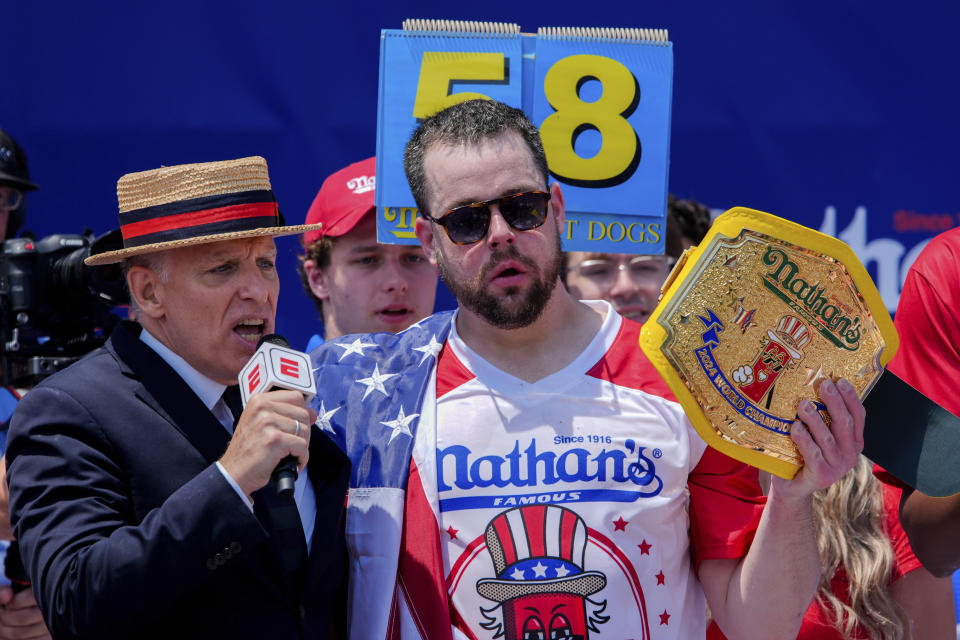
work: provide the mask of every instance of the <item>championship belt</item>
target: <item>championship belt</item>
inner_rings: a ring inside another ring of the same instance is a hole
[[[895,328],[876,287],[852,250],[839,240],[772,215],[744,208],[733,208],[717,218],[701,244],[683,255],[664,285],[662,300],[641,331],[640,345],[673,391],[698,432],[708,444],[732,457],[785,478],[792,478],[804,463],[789,434],[801,398],[812,399],[825,420],[829,419],[817,391],[822,380],[846,378],[864,400],[899,346]]]

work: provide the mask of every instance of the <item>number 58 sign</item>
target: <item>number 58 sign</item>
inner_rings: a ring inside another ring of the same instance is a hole
[[[565,250],[629,253],[662,253],[664,244],[672,72],[672,47],[662,30],[541,29],[537,36],[519,34],[519,26],[487,23],[458,24],[430,22],[406,25],[404,30],[383,30],[381,43],[377,154],[378,239],[385,243],[416,243],[412,230],[417,210],[403,173],[403,153],[407,140],[420,121],[446,107],[473,98],[491,98],[522,109],[540,129],[552,179],[560,183],[567,205],[567,226],[563,235]]]

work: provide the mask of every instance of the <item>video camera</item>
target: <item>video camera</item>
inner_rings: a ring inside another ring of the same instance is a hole
[[[0,253],[0,346],[2,350],[3,383],[19,386],[31,386],[103,344],[120,317],[111,313],[112,307],[127,302],[127,293],[119,264],[88,268],[83,260],[100,247],[115,245],[119,229],[95,238],[90,230],[81,235],[55,233],[40,240],[24,237],[6,240]]]

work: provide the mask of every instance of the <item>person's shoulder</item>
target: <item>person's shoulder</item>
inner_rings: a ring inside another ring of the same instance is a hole
[[[948,247],[955,251],[960,250],[960,227],[955,227],[939,234],[930,241],[929,246],[936,247]]]
[[[124,394],[116,361],[106,348],[101,347],[69,366],[45,379],[22,396],[14,415],[33,414],[40,416],[63,411],[71,412],[80,407],[115,402],[118,396]]]
[[[355,357],[364,360],[371,358],[376,360],[398,352],[414,351],[432,342],[443,342],[448,335],[453,311],[442,311],[421,320],[410,327],[396,334],[385,332],[370,334],[349,334],[321,343],[308,352],[315,367],[330,365],[349,364],[356,362]]]
[[[305,350],[308,353],[312,352],[313,350],[322,345],[325,341],[323,337],[318,334],[314,334],[308,341]]]
[[[601,360],[592,367],[588,374],[608,381],[620,386],[643,391],[651,395],[674,402],[676,398],[656,368],[643,351],[639,342],[642,324],[621,316],[621,322],[616,336]]]
[[[960,257],[960,226],[942,233],[931,239],[918,256],[912,268],[926,276],[941,271],[945,271],[949,273],[955,273],[956,265]]]
[[[115,357],[105,346],[101,346],[70,365],[46,378],[34,388],[45,388],[49,387],[62,388],[95,388],[105,384],[111,384],[106,375],[108,371],[117,369]]]
[[[72,398],[77,405],[94,406],[108,405],[126,399],[128,390],[125,381],[133,376],[130,364],[124,361],[118,352],[114,343],[118,340],[139,343],[139,339],[123,327],[118,326],[104,345],[88,353],[75,362],[46,378],[24,395],[20,402],[29,411],[45,410],[44,403],[72,404],[66,397]]]
[[[108,340],[107,344],[89,353],[78,361],[45,379],[22,396],[11,419],[11,439],[32,432],[36,428],[45,429],[47,424],[72,425],[85,429],[90,425],[101,422],[102,417],[113,415],[121,407],[133,406],[141,401],[134,397],[139,380],[129,367],[112,349]]]

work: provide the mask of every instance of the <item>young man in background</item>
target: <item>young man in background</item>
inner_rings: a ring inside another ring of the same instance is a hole
[[[322,229],[304,234],[305,253],[299,269],[304,288],[315,304],[323,322],[323,337],[313,336],[307,346],[308,352],[323,342],[350,333],[398,332],[433,312],[438,272],[427,260],[420,245],[390,245],[377,242],[374,198],[375,182],[375,158],[369,158],[337,171],[325,180],[307,214],[306,224],[323,224]]]

